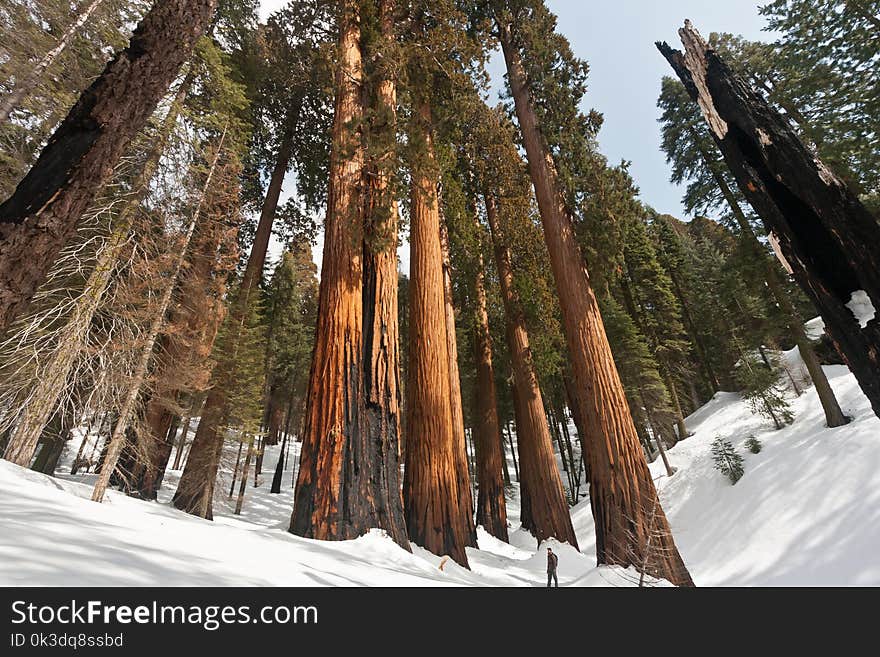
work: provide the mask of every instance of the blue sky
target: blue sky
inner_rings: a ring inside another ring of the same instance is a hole
[[[672,74],[672,70],[656,49],[654,42],[662,39],[674,46],[680,43],[676,30],[689,18],[706,37],[712,32],[733,32],[754,40],[769,40],[769,35],[761,30],[766,21],[758,12],[759,0],[548,0],[548,6],[558,17],[558,30],[568,38],[576,55],[590,63],[589,87],[584,100],[584,109],[592,107],[603,113],[605,120],[599,139],[601,150],[613,164],[625,159],[631,162],[631,172],[641,191],[642,200],[657,210],[685,218],[681,203],[682,190],[669,182],[669,168],[660,149],[659,114],[656,104],[662,76]],[[492,63],[503,67],[503,62],[499,56]]]
[[[584,99],[584,109],[594,108],[603,113],[605,120],[599,139],[601,150],[613,164],[625,159],[631,162],[630,170],[640,190],[642,200],[659,211],[685,218],[681,203],[682,189],[669,183],[669,168],[660,149],[659,114],[656,104],[661,78],[673,73],[654,45],[657,39],[678,45],[677,29],[689,18],[705,36],[714,31],[733,32],[754,40],[767,40],[769,35],[761,31],[766,20],[758,14],[758,6],[768,0],[547,0],[549,8],[559,17],[558,30],[568,38],[577,56],[588,61],[591,69],[588,92]],[[262,0],[260,13],[263,20],[288,0]],[[500,86],[503,72],[503,59],[498,55],[492,59],[490,71]],[[409,269],[409,245],[404,241],[400,250],[402,271]],[[292,174],[285,182],[282,200],[294,190]],[[322,239],[312,252],[320,270]],[[281,245],[273,242],[271,250],[273,258],[280,254]]]

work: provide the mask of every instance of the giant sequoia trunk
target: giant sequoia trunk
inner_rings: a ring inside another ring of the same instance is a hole
[[[498,416],[494,370],[492,360],[492,345],[489,328],[482,259],[481,257],[475,285],[477,305],[474,332],[474,356],[476,364],[476,380],[474,388],[474,401],[475,417],[474,436],[476,444],[478,491],[476,522],[492,535],[507,543],[508,537],[506,506],[504,491],[502,441]]]
[[[369,527],[382,527],[400,545],[409,548],[401,492],[400,469],[401,402],[399,359],[398,290],[397,252],[399,215],[392,182],[394,159],[393,145],[396,137],[396,86],[381,52],[374,57],[380,67],[374,74],[375,86],[372,111],[373,121],[369,127],[370,135],[378,138],[379,143],[389,145],[386,151],[377,153],[367,161],[364,173],[364,231],[362,304],[363,318],[363,363],[362,424],[358,442],[350,457],[353,476],[348,484],[353,496],[348,512],[353,529],[361,533]],[[380,0],[379,5],[380,47],[390,45],[394,38],[394,6],[392,0]]]
[[[310,375],[296,495],[290,530],[299,535],[327,540],[353,539],[374,527],[385,529],[401,546],[408,547],[399,488],[398,448],[399,414],[397,377],[396,296],[388,293],[396,288],[396,213],[387,191],[387,171],[371,181],[369,195],[364,194],[365,159],[360,124],[364,116],[361,94],[363,75],[357,1],[347,0],[341,6],[339,51],[328,199],[315,347]],[[379,104],[394,103],[394,87],[386,79],[377,93]],[[370,208],[369,237],[364,239],[364,207]]]
[[[553,451],[553,445],[542,396],[534,368],[524,316],[515,286],[510,255],[498,215],[497,200],[490,194],[486,194],[484,199],[491,232],[507,322],[507,339],[514,374],[513,393],[518,445],[520,453],[521,495],[521,519],[523,526],[534,534],[539,541],[552,537],[578,547],[559,471]]]
[[[473,499],[469,476],[469,462],[464,421],[460,377],[459,373],[455,310],[453,301],[452,270],[450,255],[448,230],[441,212],[440,231],[440,240],[443,263],[443,274],[445,309],[447,352],[449,363],[450,391],[450,402],[455,443],[456,469],[462,479],[459,480],[459,490],[463,500],[469,508],[473,510]]]
[[[564,200],[551,154],[539,128],[529,92],[526,73],[509,23],[499,27],[511,90],[527,156],[530,176],[538,204],[563,317],[563,327],[572,364],[574,394],[585,424],[587,455],[591,479],[590,496],[596,530],[597,559],[599,563],[636,566],[678,585],[693,585],[692,581],[675,545],[644,457],[607,338],[595,296],[574,234],[573,217]]]
[[[880,307],[880,259],[876,245],[880,244],[880,224],[843,182],[837,178],[799,138],[787,121],[720,59],[688,21],[679,33],[685,46],[684,54],[663,43],[656,44],[703,112],[712,134],[743,193],[777,241],[795,279],[820,311],[828,334],[858,380],[876,415],[880,416],[880,319],[857,318],[850,308],[855,293],[863,293],[875,308]]]
[[[158,0],[135,30],[128,47],[114,58],[90,87],[86,89],[47,143],[39,158],[8,200],[0,206],[0,332],[21,312],[40,284],[61,249],[75,233],[78,222],[134,136],[144,125],[161,97],[165,93],[196,40],[208,25],[216,0]]]
[[[413,140],[424,147],[423,160],[413,167],[411,186],[411,244],[409,365],[408,370],[406,463],[404,483],[404,501],[407,526],[411,540],[438,555],[448,555],[463,566],[468,566],[466,546],[475,546],[472,510],[468,504],[469,495],[460,489],[460,481],[468,481],[466,466],[456,455],[457,448],[452,414],[442,251],[440,241],[440,225],[437,164],[434,158],[431,109],[425,100],[417,101]]]

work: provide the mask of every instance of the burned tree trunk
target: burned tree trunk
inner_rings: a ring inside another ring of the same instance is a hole
[[[476,444],[477,467],[479,487],[477,505],[476,522],[492,535],[504,541],[508,541],[506,506],[502,462],[503,458],[501,435],[498,416],[494,369],[492,359],[492,345],[489,328],[482,258],[480,257],[476,283],[476,317],[474,332],[474,357],[476,364],[476,380],[474,388],[474,400],[475,416],[474,436]]]
[[[36,162],[9,199],[0,206],[0,332],[23,310],[41,283],[61,249],[74,234],[79,220],[111,172],[134,135],[142,128],[210,20],[216,0],[163,0],[155,3],[136,29],[127,48],[114,58],[90,87],[86,89],[51,137]]]
[[[601,564],[638,565],[643,559],[649,531],[648,516],[656,508],[655,520],[663,543],[648,564],[650,574],[665,578],[677,585],[693,585],[692,581],[676,547],[666,519],[659,505],[656,491],[641,449],[622,385],[613,358],[592,286],[574,233],[573,216],[564,199],[552,155],[540,129],[529,91],[527,75],[511,24],[499,25],[500,38],[516,112],[527,156],[529,172],[541,217],[562,313],[564,331],[572,364],[575,397],[585,423],[587,455],[590,473],[590,498],[596,530],[597,561]]]
[[[405,512],[410,539],[438,555],[448,555],[461,565],[468,566],[465,547],[476,546],[472,510],[467,503],[469,497],[459,490],[461,480],[467,481],[466,463],[457,456],[456,436],[452,415],[443,266],[440,232],[439,198],[437,192],[438,175],[433,146],[431,107],[425,100],[418,100],[412,140],[424,147],[423,161],[413,167],[411,187],[411,227],[410,332],[407,395],[407,429],[404,495]]]
[[[819,361],[814,348],[807,336],[804,328],[803,321],[783,286],[773,262],[762,247],[736,197],[719,169],[719,163],[712,158],[695,134],[694,140],[700,150],[700,154],[726,201],[755,260],[763,266],[767,286],[787,320],[790,330],[815,387],[829,427],[835,427],[847,424],[849,420],[843,413]]]
[[[490,194],[486,194],[484,200],[493,243],[507,322],[507,341],[511,356],[514,379],[513,391],[518,447],[520,451],[521,519],[523,526],[534,534],[539,542],[551,536],[578,547],[560,475],[553,451],[552,441],[541,392],[534,369],[524,317],[514,282],[510,255],[498,215],[497,200]]]
[[[880,223],[862,204],[854,193],[817,158],[780,114],[721,60],[688,21],[679,33],[685,46],[684,54],[663,43],[656,44],[700,108],[736,182],[775,240],[795,279],[820,311],[828,334],[858,380],[876,415],[880,416],[880,320],[868,312],[855,316],[857,306],[880,308],[880,259],[876,245],[880,243]]]

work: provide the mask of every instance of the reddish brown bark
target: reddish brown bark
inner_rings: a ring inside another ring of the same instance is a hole
[[[520,454],[521,504],[521,522],[535,535],[539,542],[550,537],[578,546],[553,448],[542,395],[534,368],[524,316],[514,281],[512,264],[503,229],[500,223],[497,201],[490,193],[484,199],[492,238],[507,322],[507,341],[511,356],[514,379],[513,393],[518,445]]]
[[[474,354],[476,366],[476,382],[474,388],[474,437],[476,444],[478,494],[476,522],[490,534],[506,542],[508,538],[506,507],[502,461],[502,441],[497,409],[497,401],[492,354],[492,345],[489,328],[482,258],[479,258],[479,269],[475,283],[476,303],[474,337]]]
[[[389,174],[382,153],[368,163],[363,145],[362,122],[365,116],[362,91],[364,85],[358,2],[348,1],[342,4],[336,107],[332,136],[333,142],[316,339],[309,388],[295,505],[290,530],[300,535],[329,540],[353,539],[378,526],[404,547],[408,548],[399,482],[399,402],[397,363],[396,233],[397,215],[389,187]],[[389,126],[371,125],[370,130],[387,130],[393,126],[394,84],[386,78],[377,85],[375,100]],[[384,30],[391,29],[391,12],[385,12]]]
[[[466,546],[475,546],[472,510],[461,493],[459,481],[467,480],[466,465],[457,458],[452,414],[442,252],[440,242],[439,198],[437,192],[438,172],[433,149],[432,113],[427,101],[416,102],[417,115],[414,119],[413,140],[423,146],[422,161],[413,167],[411,193],[411,245],[409,366],[408,371],[406,464],[404,482],[404,501],[407,526],[411,540],[438,555],[448,555],[461,565],[468,567]]]
[[[449,252],[449,239],[447,227],[441,212],[440,229],[440,240],[443,263],[443,273],[447,351],[449,360],[450,396],[456,463],[456,470],[459,474],[459,494],[466,505],[473,511],[473,499],[470,483],[469,473],[466,437],[464,422],[461,390],[457,351],[456,318],[453,299],[452,270]]]
[[[585,425],[587,454],[591,479],[590,495],[596,532],[597,562],[607,564],[634,565],[678,585],[693,585],[692,581],[676,547],[647,466],[613,359],[594,293],[574,234],[573,219],[563,197],[552,156],[539,128],[529,93],[527,77],[510,24],[501,24],[500,34],[511,90],[527,156],[530,176],[541,216],[563,318],[563,327],[572,364],[573,392]],[[651,554],[647,553],[649,537],[654,545]]]
[[[37,161],[7,201],[0,205],[0,332],[23,310],[41,283],[61,249],[75,233],[78,222],[134,136],[143,126],[174,78],[198,37],[203,33],[213,12],[216,0],[160,0],[145,16],[133,34],[129,46],[108,63],[103,72],[82,95],[49,140]]]

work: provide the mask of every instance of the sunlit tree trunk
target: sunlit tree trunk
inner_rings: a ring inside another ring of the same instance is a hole
[[[411,540],[438,555],[448,555],[461,565],[468,567],[466,546],[475,546],[472,510],[459,489],[462,479],[467,480],[466,464],[457,457],[452,414],[442,252],[440,241],[440,219],[437,187],[439,174],[433,148],[432,111],[426,101],[417,99],[412,139],[423,147],[422,161],[413,167],[411,185],[411,245],[409,362],[407,388],[407,430],[404,499],[407,526]]]
[[[677,585],[693,585],[692,580],[676,547],[645,460],[615,365],[597,303],[574,232],[573,219],[563,197],[552,156],[540,130],[530,96],[526,73],[509,24],[499,26],[510,86],[527,156],[530,176],[541,216],[563,318],[563,327],[572,364],[573,392],[585,425],[587,454],[590,473],[590,497],[596,531],[597,562],[607,564],[646,566],[649,573],[666,579]],[[657,533],[654,552],[648,560],[645,553],[648,537]],[[653,517],[653,529],[649,524],[649,514]]]
[[[507,339],[514,377],[513,393],[517,433],[517,442],[520,454],[521,502],[521,520],[524,527],[532,532],[539,541],[552,537],[578,547],[561,478],[553,451],[552,441],[542,396],[534,368],[524,316],[515,286],[509,250],[500,221],[496,198],[486,193],[484,200],[492,237],[507,322]]]

